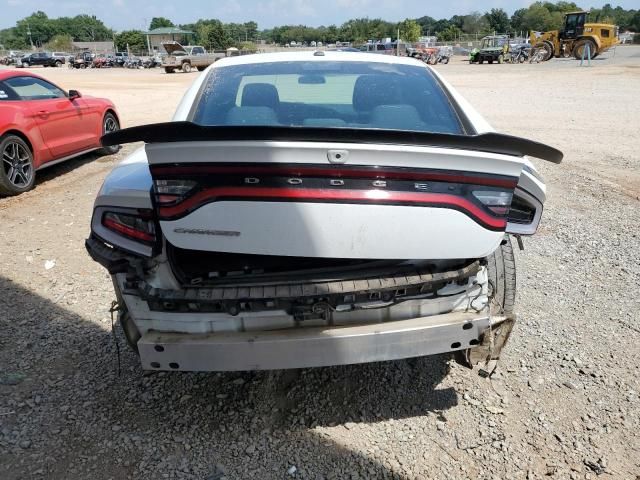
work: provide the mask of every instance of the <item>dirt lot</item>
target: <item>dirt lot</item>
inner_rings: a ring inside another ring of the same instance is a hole
[[[2,479],[235,478],[573,478],[640,478],[640,301],[637,294],[640,277],[640,48],[628,47],[594,62],[592,68],[579,68],[576,62],[555,60],[539,65],[468,65],[461,61],[437,67],[499,130],[540,140],[561,148],[567,156],[561,166],[538,162],[551,191],[540,231],[518,255],[518,324],[497,375],[490,381],[453,363],[447,356],[361,366],[237,374],[157,374],[145,377],[118,332],[123,374],[119,376],[107,309],[113,297],[109,277],[85,252],[83,242],[88,232],[93,199],[106,173],[133,148],[129,146],[115,157],[87,156],[40,172],[35,190],[16,198],[0,199],[0,473]],[[39,73],[67,88],[114,100],[125,126],[168,120],[182,93],[197,74],[167,75],[159,71],[38,69]],[[46,260],[55,260],[55,267],[45,270]]]

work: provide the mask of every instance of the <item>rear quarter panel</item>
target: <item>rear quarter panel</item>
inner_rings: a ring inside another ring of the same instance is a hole
[[[35,120],[30,113],[29,106],[29,102],[21,101],[0,101],[0,137],[8,133],[18,133],[25,137],[31,146],[34,157],[34,167],[37,169],[44,163],[52,159],[51,153],[45,145]]]

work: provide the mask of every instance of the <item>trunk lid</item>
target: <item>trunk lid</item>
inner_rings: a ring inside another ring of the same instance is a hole
[[[154,184],[155,206],[163,236],[173,246],[187,250],[259,255],[345,259],[450,259],[481,258],[491,253],[503,239],[509,203],[523,166],[522,157],[490,152],[415,145],[312,141],[236,140],[152,143],[145,146]]]

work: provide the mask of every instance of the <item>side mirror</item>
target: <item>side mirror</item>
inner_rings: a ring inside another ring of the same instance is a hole
[[[68,96],[69,100],[73,101],[74,100],[78,98],[81,98],[82,96],[80,92],[76,90],[69,90]]]

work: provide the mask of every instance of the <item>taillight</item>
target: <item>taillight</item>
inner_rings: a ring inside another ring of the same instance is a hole
[[[513,195],[511,191],[489,190],[474,190],[472,193],[474,197],[495,214],[498,215],[503,216],[508,214]]]
[[[158,204],[164,206],[176,203],[182,200],[192,192],[198,183],[192,180],[174,179],[170,180],[155,180],[155,188],[156,200]]]
[[[102,218],[102,225],[108,229],[130,239],[149,244],[154,243],[156,238],[155,233],[155,225],[152,219],[141,216],[112,212],[105,212]]]

